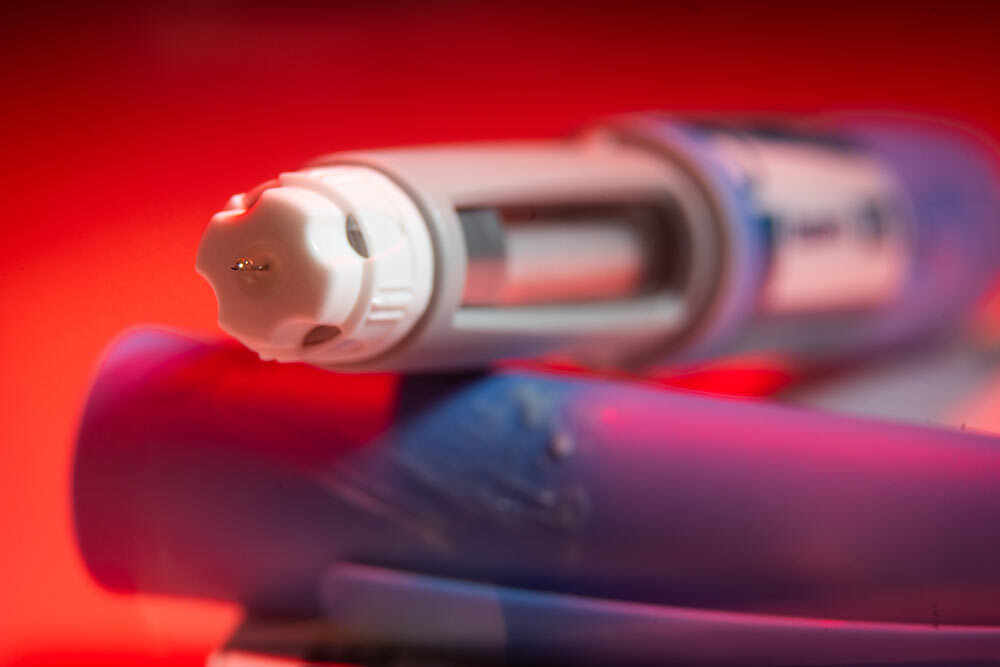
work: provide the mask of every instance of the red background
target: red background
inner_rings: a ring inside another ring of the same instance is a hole
[[[852,108],[905,110],[949,115],[1000,137],[1000,3],[792,4],[690,2],[659,4],[422,3],[340,4],[187,2],[151,8],[111,9],[87,2],[73,8],[38,4],[4,11],[0,36],[0,134],[3,146],[3,237],[0,283],[0,663],[24,665],[179,662],[198,664],[211,646],[225,637],[238,612],[224,605],[107,594],[88,578],[73,545],[68,489],[73,436],[90,375],[102,348],[121,330],[141,323],[159,323],[215,335],[214,302],[208,287],[193,271],[194,252],[206,219],[233,194],[326,151],[381,145],[467,139],[554,135],[602,114],[642,109],[803,111]]]

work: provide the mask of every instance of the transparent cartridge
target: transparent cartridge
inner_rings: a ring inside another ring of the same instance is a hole
[[[933,124],[871,120],[825,125],[796,123],[724,123],[647,114],[617,120],[565,140],[405,148],[333,154],[236,197],[210,221],[196,263],[217,294],[220,326],[264,357],[348,369],[433,369],[478,366],[504,358],[562,354],[595,364],[634,365],[750,347],[821,357],[850,354],[931,334],[955,323],[997,272],[997,199],[990,159],[965,135]]]

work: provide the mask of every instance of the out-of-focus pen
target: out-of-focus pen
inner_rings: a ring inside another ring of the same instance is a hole
[[[178,336],[147,332],[132,335],[114,346],[96,379],[80,428],[74,473],[74,507],[79,550],[95,579],[112,588],[240,601],[252,619],[284,619],[292,630],[325,630],[325,636],[253,631],[257,651],[296,650],[303,654],[322,644],[384,657],[394,651],[422,651],[468,664],[650,665],[675,664],[831,665],[1000,659],[1000,510],[998,441],[981,435],[825,415],[756,402],[725,400],[618,382],[521,372],[411,376],[335,374],[298,364],[264,364],[232,342],[210,347]]]

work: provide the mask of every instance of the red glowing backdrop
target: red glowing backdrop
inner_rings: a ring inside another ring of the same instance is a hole
[[[949,115],[1000,137],[1000,91],[995,77],[1000,60],[1000,3],[793,3],[785,4],[688,2],[660,3],[406,3],[190,2],[115,9],[88,2],[74,7],[26,3],[5,9],[0,28],[4,214],[0,291],[0,525],[4,546],[0,551],[0,663],[24,665],[182,662],[196,665],[236,620],[236,610],[217,604],[116,596],[90,582],[74,549],[68,491],[73,435],[91,371],[106,342],[127,327],[155,322],[217,336],[212,292],[193,272],[194,251],[205,221],[231,195],[326,151],[393,144],[556,134],[602,114],[644,109],[801,111],[854,108],[884,108]]]

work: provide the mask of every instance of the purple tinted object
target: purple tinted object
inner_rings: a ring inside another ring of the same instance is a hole
[[[822,121],[772,122],[686,120],[664,115],[638,114],[624,119],[619,129],[631,140],[660,151],[693,172],[714,201],[727,238],[724,273],[710,314],[691,338],[685,354],[697,358],[734,350],[769,349],[807,359],[844,361],[955,331],[971,308],[1000,277],[1000,196],[996,148],[970,130],[935,119],[854,113]],[[907,266],[900,291],[883,305],[787,317],[761,311],[760,295],[770,271],[777,238],[771,215],[751,178],[735,178],[731,161],[710,140],[717,135],[738,141],[764,137],[773,142],[826,150],[833,161],[838,153],[872,158],[885,167],[899,185],[907,220]]]
[[[107,587],[236,600],[260,614],[329,614],[331,567],[366,566],[531,595],[504,607],[510,629],[550,621],[553,633],[576,622],[571,597],[662,607],[667,619],[679,609],[737,613],[737,621],[757,614],[902,624],[902,634],[922,633],[928,646],[967,646],[953,657],[1000,658],[1000,630],[979,629],[955,636],[953,626],[1000,626],[1000,447],[995,439],[970,434],[835,417],[759,403],[722,400],[614,382],[526,373],[403,378],[391,417],[359,393],[372,379],[262,362],[233,345],[205,346],[164,332],[133,333],[112,350],[96,380],[79,435],[74,494],[78,542],[91,573]],[[903,635],[878,632],[843,636],[862,647]],[[533,617],[519,601],[549,598],[548,612]],[[295,382],[296,392],[266,390]]]

